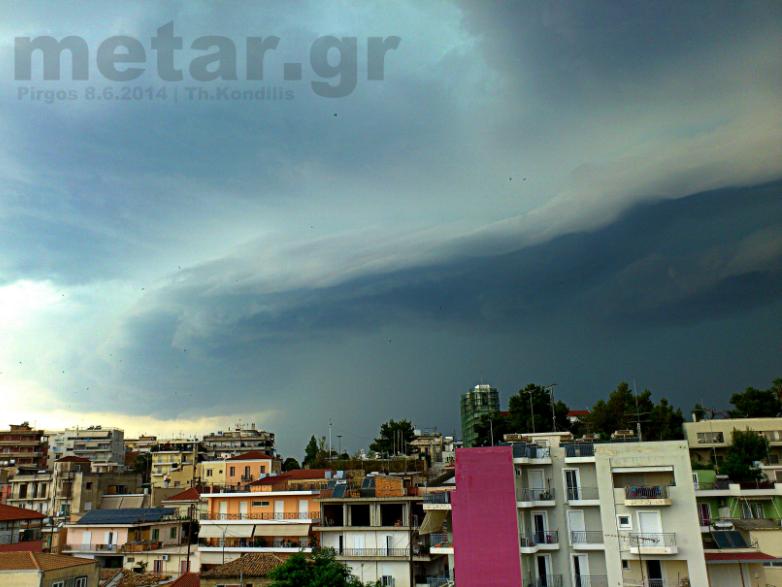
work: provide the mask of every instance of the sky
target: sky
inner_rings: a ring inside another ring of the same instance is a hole
[[[780,2],[569,2],[347,1],[335,2],[206,3],[7,2],[0,6],[0,392],[5,424],[26,420],[48,429],[99,424],[163,436],[203,433],[249,421],[276,432],[282,453],[300,455],[310,435],[326,435],[329,421],[348,451],[366,447],[381,423],[393,416],[448,433],[458,430],[458,395],[481,381],[497,386],[504,400],[528,382],[557,383],[556,394],[575,408],[586,407],[626,380],[688,410],[697,400],[718,408],[745,386],[766,387],[782,373],[782,10]],[[228,36],[243,56],[246,37],[276,35],[280,45],[264,66],[264,80],[188,80],[192,39],[206,35]],[[42,80],[39,65],[30,81],[15,79],[14,38],[81,36],[90,48],[90,81]],[[314,40],[327,34],[358,39],[356,88],[343,97],[323,97],[312,90],[308,55]],[[96,69],[97,47],[114,34],[136,37],[148,50],[146,72],[132,82],[109,82]],[[183,82],[166,82],[157,74],[149,40],[168,22],[185,41],[176,61],[186,72]],[[185,88],[253,90],[276,86],[292,94],[285,100],[186,100]],[[399,46],[385,55],[384,80],[367,80],[367,38],[399,36]],[[166,99],[88,100],[86,89],[124,86],[167,91]],[[304,62],[304,80],[284,81],[282,63]],[[77,99],[32,99],[36,90],[73,91]]]

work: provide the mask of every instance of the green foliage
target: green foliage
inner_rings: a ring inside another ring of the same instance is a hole
[[[289,457],[285,459],[282,465],[282,470],[287,472],[288,471],[296,470],[301,468],[300,464],[294,457]]]
[[[325,438],[321,437],[319,442],[314,435],[313,435],[305,449],[305,458],[302,464],[306,467],[313,468],[321,468],[325,466],[328,460],[328,452],[325,448]]]
[[[379,436],[373,441],[369,448],[373,451],[383,454],[390,455],[398,453],[411,454],[410,442],[414,439],[414,428],[412,423],[407,420],[396,421],[392,419],[381,425]]]
[[[727,475],[733,481],[739,483],[748,483],[758,481],[762,476],[762,471],[758,468],[753,466],[753,462],[764,460],[768,456],[769,443],[765,437],[751,430],[741,431],[734,429],[732,445],[728,449],[720,467],[720,472]]]
[[[544,386],[531,383],[509,398],[509,410],[510,426],[513,432],[547,432],[553,431],[553,425],[551,399],[551,395]],[[556,422],[556,431],[566,431],[570,429],[570,423],[567,417],[569,407],[563,402],[555,399],[554,406],[554,414]],[[530,399],[532,404],[530,409]]]
[[[782,403],[781,399],[782,391],[782,379],[775,379],[770,388],[765,390],[760,390],[752,387],[748,387],[742,392],[731,395],[730,403],[735,407],[729,412],[731,417],[736,418],[771,417],[777,417],[782,411]]]
[[[611,434],[617,430],[636,430],[638,421],[640,418],[644,440],[667,440],[684,438],[682,427],[684,419],[680,409],[674,408],[664,397],[657,405],[651,400],[651,391],[647,390],[635,395],[626,382],[621,382],[606,400],[599,400],[592,408],[586,422],[591,432],[600,434],[601,438],[610,438]]]
[[[314,552],[311,558],[299,553],[288,558],[285,563],[276,568],[269,576],[272,580],[271,587],[363,587],[362,583],[352,575],[346,565],[336,560],[333,550],[326,549]]]

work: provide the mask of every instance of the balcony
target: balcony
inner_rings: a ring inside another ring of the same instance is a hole
[[[521,552],[525,554],[529,554],[545,550],[559,550],[559,540],[558,531],[554,531],[534,532],[529,535],[520,536],[520,544]]]
[[[565,463],[594,462],[594,443],[574,443],[564,445],[565,453]]]
[[[430,536],[430,552],[433,554],[453,554],[453,545],[452,540],[447,533],[432,533]]]
[[[287,512],[281,513],[277,512],[245,513],[232,514],[226,513],[211,513],[201,514],[200,521],[302,521],[316,521],[320,519],[320,511],[312,511],[310,512]]]
[[[528,443],[513,443],[512,446],[514,463],[521,464],[551,464],[550,448]]]
[[[675,533],[630,533],[629,538],[630,553],[635,555],[644,554],[648,555],[657,554],[676,554],[678,551],[675,538]]]
[[[116,553],[120,551],[120,546],[116,544],[69,544],[64,547],[64,551],[69,552],[86,552],[109,553]]]
[[[343,548],[336,551],[336,556],[344,558],[373,558],[400,557],[410,558],[410,548]],[[414,549],[413,556],[427,556],[429,550],[424,547],[418,547]]]
[[[517,502],[517,507],[523,508],[534,507],[551,507],[555,506],[555,493],[554,488],[547,489],[533,488],[517,488],[516,496]]]
[[[624,505],[629,506],[668,506],[672,503],[668,493],[668,487],[663,485],[656,485],[652,486],[625,486],[625,498]]]
[[[599,493],[597,487],[588,487],[579,486],[575,487],[566,487],[567,500],[569,505],[599,505]]]
[[[425,494],[423,498],[423,504],[424,510],[451,510],[451,491],[448,492],[442,492]]]
[[[606,575],[582,575],[575,577],[574,587],[608,587],[608,580]]]
[[[604,537],[602,531],[570,531],[570,542],[574,550],[604,550]]]
[[[128,553],[141,552],[157,550],[161,549],[163,546],[160,541],[139,541],[124,544],[121,548],[121,552]]]
[[[562,587],[563,583],[563,579],[561,574],[551,574],[549,575],[541,576],[534,578],[530,577],[523,582],[524,587]]]

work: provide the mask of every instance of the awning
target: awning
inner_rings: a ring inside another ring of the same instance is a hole
[[[238,524],[236,525],[202,525],[199,530],[199,538],[215,538],[220,539],[224,537],[229,538],[250,538],[253,534],[253,525]]]
[[[254,536],[275,537],[305,537],[309,535],[310,528],[309,524],[260,524],[255,526],[255,532]]]
[[[706,552],[704,555],[707,563],[716,564],[739,563],[745,563],[774,561],[778,560],[777,557],[772,556],[762,552],[739,552],[735,553],[725,552],[713,553],[715,552]]]
[[[446,510],[433,510],[427,511],[419,530],[419,534],[427,534],[440,532],[448,513]]]
[[[612,467],[612,473],[637,473],[660,472],[671,472],[674,470],[673,466],[650,466],[646,467],[642,466],[636,467]]]

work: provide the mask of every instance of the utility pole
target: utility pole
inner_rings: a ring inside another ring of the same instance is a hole
[[[550,399],[552,415],[552,431],[556,432],[557,428],[556,423],[555,400],[554,395],[554,388],[557,384],[553,383],[548,385],[543,389],[548,391],[550,395]]]
[[[533,402],[533,396],[534,390],[522,390],[522,392],[529,395],[530,409],[531,419],[532,433],[534,434],[536,432],[535,427],[534,411]]]
[[[329,419],[329,449],[328,460],[332,460],[332,421],[333,420]]]
[[[337,434],[338,442],[338,456],[342,454],[341,438],[342,440],[343,435],[339,434],[338,436]]]
[[[639,442],[643,442],[641,421],[640,415],[640,411],[638,403],[638,397],[636,383],[634,378],[633,383],[633,393],[635,402],[636,410],[636,424],[638,439]]]

